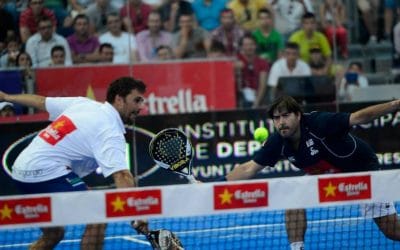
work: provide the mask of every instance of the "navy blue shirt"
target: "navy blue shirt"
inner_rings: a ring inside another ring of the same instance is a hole
[[[278,132],[273,133],[254,157],[254,161],[260,165],[273,167],[279,159],[287,159],[295,166],[310,174],[336,173],[339,172],[352,172],[378,170],[379,164],[376,155],[370,146],[365,142],[349,133],[350,126],[349,123],[350,113],[344,113],[312,112],[303,114],[300,122],[301,132],[301,137],[298,149],[294,149],[288,139],[284,139]]]

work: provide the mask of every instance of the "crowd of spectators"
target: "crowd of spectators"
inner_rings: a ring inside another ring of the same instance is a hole
[[[265,104],[271,98],[279,76],[304,75],[329,75],[338,77],[341,70],[343,77],[345,70],[332,63],[333,47],[337,48],[337,56],[342,59],[348,59],[348,15],[345,3],[341,0],[147,0],[0,0],[0,68],[22,67],[25,77],[35,79],[31,68],[94,63],[105,63],[122,64],[193,58],[206,58],[229,57],[235,60],[238,92],[242,98],[240,102],[243,107],[256,107]],[[375,21],[379,7],[384,9],[384,41],[395,35],[394,41],[400,40],[398,24],[392,33],[397,9],[396,1],[358,0],[356,4],[372,43],[377,41],[377,25]],[[396,53],[400,55],[400,46],[396,45]]]

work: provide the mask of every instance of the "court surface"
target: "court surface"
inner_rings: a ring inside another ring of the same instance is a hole
[[[238,213],[209,216],[203,216],[187,218],[154,219],[150,220],[151,229],[162,228],[167,228],[174,231],[182,241],[186,249],[271,249],[275,250],[289,249],[284,223],[284,211]],[[400,244],[387,239],[377,228],[371,219],[360,218],[358,205],[347,206],[307,209],[308,227],[306,234],[306,242],[305,249],[400,249]],[[138,234],[129,226],[129,222],[109,223],[107,230],[104,249],[110,250],[119,249],[152,249],[144,236]],[[0,230],[0,249],[26,249],[30,242],[34,241],[40,234],[39,229],[17,229],[13,230]],[[79,249],[80,237],[83,231],[83,226],[67,226],[65,238],[56,249]],[[400,203],[396,203],[397,212],[399,211]]]

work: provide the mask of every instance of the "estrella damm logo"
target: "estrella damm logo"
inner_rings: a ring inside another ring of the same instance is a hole
[[[0,200],[0,225],[18,224],[27,223],[49,222],[52,220],[51,207],[51,197],[39,197],[37,198],[32,198],[12,199]]]
[[[251,208],[258,207],[268,206],[268,182],[260,182],[258,183],[232,184],[218,185],[214,185],[214,209],[218,210],[221,209]]]
[[[106,193],[106,217],[114,217],[133,216],[138,215],[161,214],[162,206],[161,189],[155,189],[153,190],[134,191],[122,192],[118,192]]]
[[[39,137],[41,138],[48,143],[52,145],[56,144],[60,141],[67,135],[75,130],[76,130],[76,126],[74,124],[67,116],[63,115],[62,115],[54,121],[43,130],[39,133]]]
[[[362,176],[340,177],[323,178],[319,178],[318,180],[319,202],[345,201],[350,200],[354,200],[371,199],[371,179],[370,175],[364,175]]]

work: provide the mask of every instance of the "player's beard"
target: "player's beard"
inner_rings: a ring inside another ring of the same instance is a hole
[[[123,116],[122,119],[124,123],[124,124],[129,125],[133,125],[135,120],[135,119],[139,113],[138,111],[134,111],[128,114],[130,115],[127,116]]]
[[[295,132],[293,129],[288,126],[284,126],[286,125],[279,127],[279,133],[282,137],[287,138],[291,137]]]

